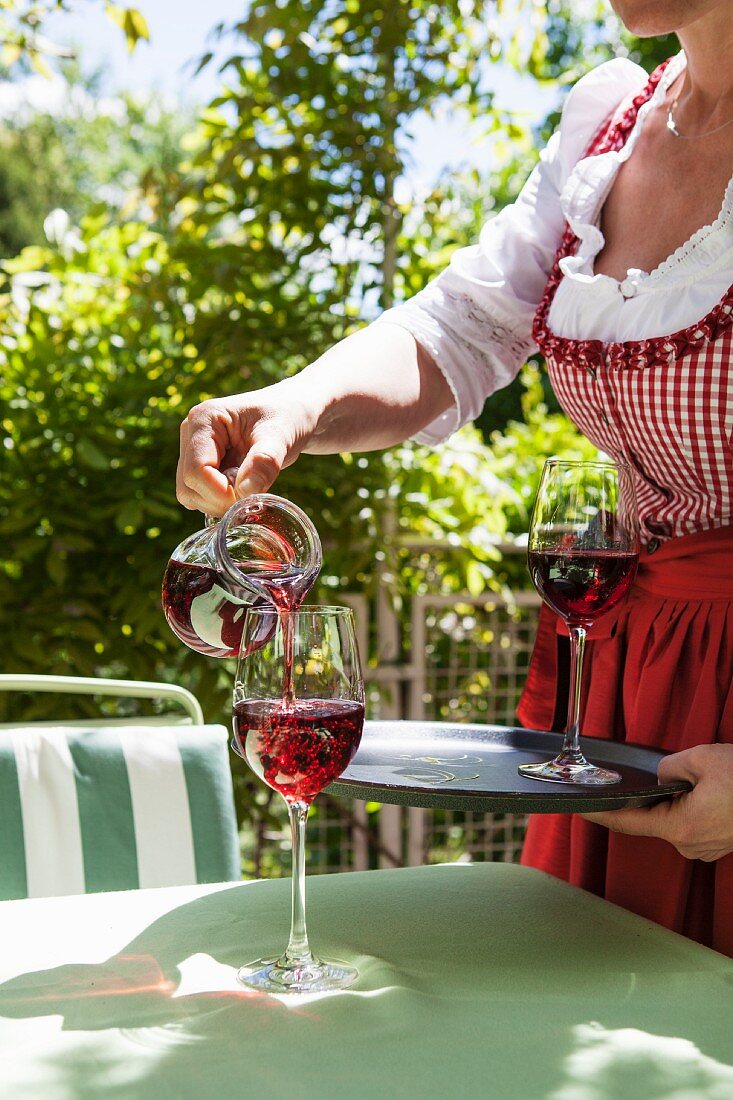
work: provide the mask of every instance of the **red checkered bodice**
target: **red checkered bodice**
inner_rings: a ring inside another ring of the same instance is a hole
[[[692,326],[668,335],[635,341],[613,342],[559,338],[548,328],[548,313],[561,277],[560,260],[576,251],[579,241],[567,224],[545,292],[535,317],[533,335],[547,362],[551,381],[561,406],[582,432],[604,452],[631,465],[635,472],[643,539],[651,551],[668,538],[732,524],[733,491],[733,284],[712,311]],[[595,136],[585,156],[621,149],[632,131],[640,106],[650,98],[664,70],[664,64],[652,74],[644,90],[627,105],[623,105]]]

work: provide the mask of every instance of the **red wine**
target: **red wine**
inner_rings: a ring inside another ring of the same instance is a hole
[[[635,576],[638,554],[611,550],[529,551],[529,567],[533,582],[545,602],[570,624],[588,624],[618,604],[627,593]]]
[[[238,656],[247,607],[268,606],[266,599],[258,598],[243,588],[241,593],[233,592],[231,583],[218,571],[204,564],[180,562],[173,558],[169,561],[163,581],[162,602],[164,612],[171,629],[189,647],[201,653],[221,658]],[[299,571],[279,563],[260,563],[257,568],[242,568],[243,575],[255,578],[269,591],[271,603],[280,610],[290,610],[301,601],[303,576]]]
[[[283,707],[282,703],[270,700],[249,700],[236,704],[233,715],[234,734],[243,755],[254,772],[289,802],[309,802],[344,771],[354,755],[361,739],[364,717],[364,704],[350,700],[309,700],[295,699],[291,707]]]

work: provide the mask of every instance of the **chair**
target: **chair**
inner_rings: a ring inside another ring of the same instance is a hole
[[[0,899],[7,899],[234,880],[240,877],[237,830],[225,727],[205,724],[200,704],[190,692],[173,685],[135,681],[31,675],[0,675],[0,690],[51,691],[173,700],[185,712],[178,716],[0,724],[0,831],[4,849],[0,860]]]

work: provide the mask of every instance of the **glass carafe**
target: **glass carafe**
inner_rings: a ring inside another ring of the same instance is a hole
[[[322,563],[322,550],[318,533],[308,516],[293,503],[273,494],[256,494],[238,501],[217,521],[210,521],[206,527],[185,539],[171,555],[163,581],[162,602],[167,621],[178,638],[197,652],[221,658],[238,657],[246,611],[249,606],[274,606],[281,610],[294,610],[300,605],[319,574]]]

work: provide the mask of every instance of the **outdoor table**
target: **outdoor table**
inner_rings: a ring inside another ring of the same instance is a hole
[[[733,1094],[733,961],[539,872],[511,864],[462,864],[329,875],[309,879],[309,927],[313,948],[358,965],[358,985],[335,994],[271,996],[237,988],[236,966],[283,947],[287,935],[290,883],[278,880],[5,902],[0,905],[0,1094],[6,1100],[266,1098],[348,1098],[489,1097],[499,1100],[606,1100],[680,1096],[720,1100]]]

